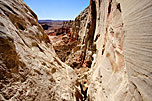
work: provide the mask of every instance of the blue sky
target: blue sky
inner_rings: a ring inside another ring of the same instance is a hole
[[[55,20],[74,20],[77,15],[86,8],[89,4],[89,1],[91,0],[24,0],[27,5],[36,13],[40,21],[41,20],[48,19]]]

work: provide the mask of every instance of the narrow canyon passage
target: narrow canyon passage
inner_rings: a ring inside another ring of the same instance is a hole
[[[139,0],[90,0],[90,4],[73,20],[39,20],[36,14],[25,4],[24,0],[0,0],[0,101],[151,101],[152,99],[152,53],[152,28],[151,30],[152,22],[152,4],[151,0],[137,1]]]
[[[45,31],[44,31],[48,36],[54,48],[56,53],[62,62],[63,62],[70,66],[75,72],[78,76],[77,80],[76,81],[75,87],[76,91],[76,97],[77,101],[82,100],[80,101],[85,101],[87,98],[87,94],[88,86],[89,82],[87,78],[88,73],[91,67],[92,60],[88,61],[85,60],[82,55],[82,52],[79,47],[81,46],[81,39],[80,41],[78,34],[77,37],[74,35],[71,34],[77,34],[79,30],[80,29],[76,29],[77,26],[75,21],[45,21],[41,20],[39,22]],[[83,60],[86,63],[82,63]],[[50,26],[52,27],[49,27]]]
[[[78,77],[77,78],[75,85],[76,101],[83,101],[87,100],[87,93],[89,85],[90,82],[88,77],[90,72],[91,66],[93,59],[92,55],[96,52],[96,48],[94,46],[93,48],[94,41],[93,43],[96,24],[96,6],[95,1],[90,0],[90,6],[85,9],[80,15],[75,18],[75,21],[70,20],[70,21],[46,21],[40,20],[39,22],[45,31],[44,31],[48,36],[54,48],[56,53],[61,60],[63,62],[70,66],[74,70]],[[82,40],[80,31],[82,30],[86,31],[83,29],[81,29],[81,26],[85,24],[87,23],[87,29],[84,36]],[[87,20],[87,19],[89,19],[88,23]],[[84,21],[83,23],[80,21]],[[81,41],[85,40],[84,41],[84,42]]]

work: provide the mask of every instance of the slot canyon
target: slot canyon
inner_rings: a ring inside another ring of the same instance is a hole
[[[152,101],[152,0],[90,0],[90,4],[74,20],[64,21],[40,21],[35,13],[25,4],[24,0],[0,0],[0,101]]]

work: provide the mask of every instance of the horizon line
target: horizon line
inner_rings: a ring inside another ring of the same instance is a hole
[[[38,20],[76,20],[74,19],[56,19],[44,18],[38,18]]]

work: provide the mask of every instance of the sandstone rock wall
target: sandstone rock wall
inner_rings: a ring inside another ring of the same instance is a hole
[[[75,20],[72,25],[72,37],[80,40],[83,40],[84,34],[85,29],[88,16],[89,11],[89,7],[88,7],[82,11],[75,19]]]
[[[152,94],[151,96],[152,89],[152,77],[151,79],[152,73],[151,65],[152,61],[151,53],[152,47],[151,41],[152,43],[152,36],[151,38],[152,33],[151,29],[152,23],[151,24],[152,16],[152,4],[151,0],[140,1],[134,0],[126,0],[128,1],[120,0],[90,0],[89,10],[87,14],[85,11],[79,15],[79,19],[83,14],[86,14],[86,19],[84,25],[81,23],[79,27],[80,28],[79,32],[79,36],[81,40],[80,48],[76,49],[80,52],[81,56],[86,56],[81,60],[84,64],[88,57],[93,57],[93,61],[91,66],[91,70],[87,73],[87,80],[89,85],[88,94],[88,100],[95,101],[105,101],[103,100],[110,101],[152,101]]]
[[[74,71],[68,66],[60,61],[55,52],[47,36],[44,32],[42,28],[37,22],[37,17],[35,13],[25,4],[23,0],[0,0],[0,100],[3,101],[9,100],[12,101],[65,101],[63,100],[69,101],[74,100],[75,93],[74,88],[76,77],[77,77]]]
[[[88,95],[89,100],[94,101],[105,101],[103,100],[110,101],[152,101],[152,77],[152,65],[151,67],[152,59],[151,55],[152,46],[151,41],[152,43],[152,32],[151,28],[152,24],[151,22],[152,18],[152,4],[151,0],[146,0],[142,1],[136,0],[95,0],[96,6],[97,15],[96,20],[96,27],[94,35],[94,43],[95,41],[97,52],[92,56],[95,56],[91,69],[90,82],[89,88]]]
[[[79,27],[79,39],[81,39],[81,44],[75,49],[74,53],[74,57],[79,56],[81,63],[77,62],[77,64],[85,64],[85,61],[89,60],[91,56],[93,61],[91,64],[91,69],[83,74],[82,72],[81,76],[87,73],[87,81],[89,86],[88,93],[88,100],[95,101],[102,101],[106,100],[111,101],[135,101],[133,100],[140,101],[148,101],[152,100],[152,96],[150,92],[152,92],[152,88],[151,83],[152,83],[151,72],[152,72],[151,67],[152,58],[151,57],[151,36],[152,32],[150,27],[152,26],[151,22],[152,18],[151,15],[152,7],[152,3],[150,0],[142,1],[131,0],[127,1],[119,0],[90,0],[90,4],[87,12],[84,10],[77,18],[81,18],[85,13],[85,20],[81,20],[78,22],[84,22],[79,24],[78,29]],[[77,67],[81,68],[80,71],[82,71],[82,68],[87,66],[75,65],[71,67]],[[72,58],[69,56],[69,60]],[[75,62],[72,59],[71,62]],[[76,18],[76,22],[78,21]],[[66,62],[70,63],[70,61]]]
[[[72,38],[76,39],[78,42],[77,46],[74,47],[76,48],[73,48],[70,54],[66,59],[66,63],[72,67],[74,68],[81,67],[80,64],[81,64],[82,56],[82,50],[84,46],[84,42],[85,38],[84,40],[86,34],[87,26],[88,21],[87,23],[88,18],[89,8],[88,6],[87,8],[78,15],[75,19],[75,20],[72,25]]]

